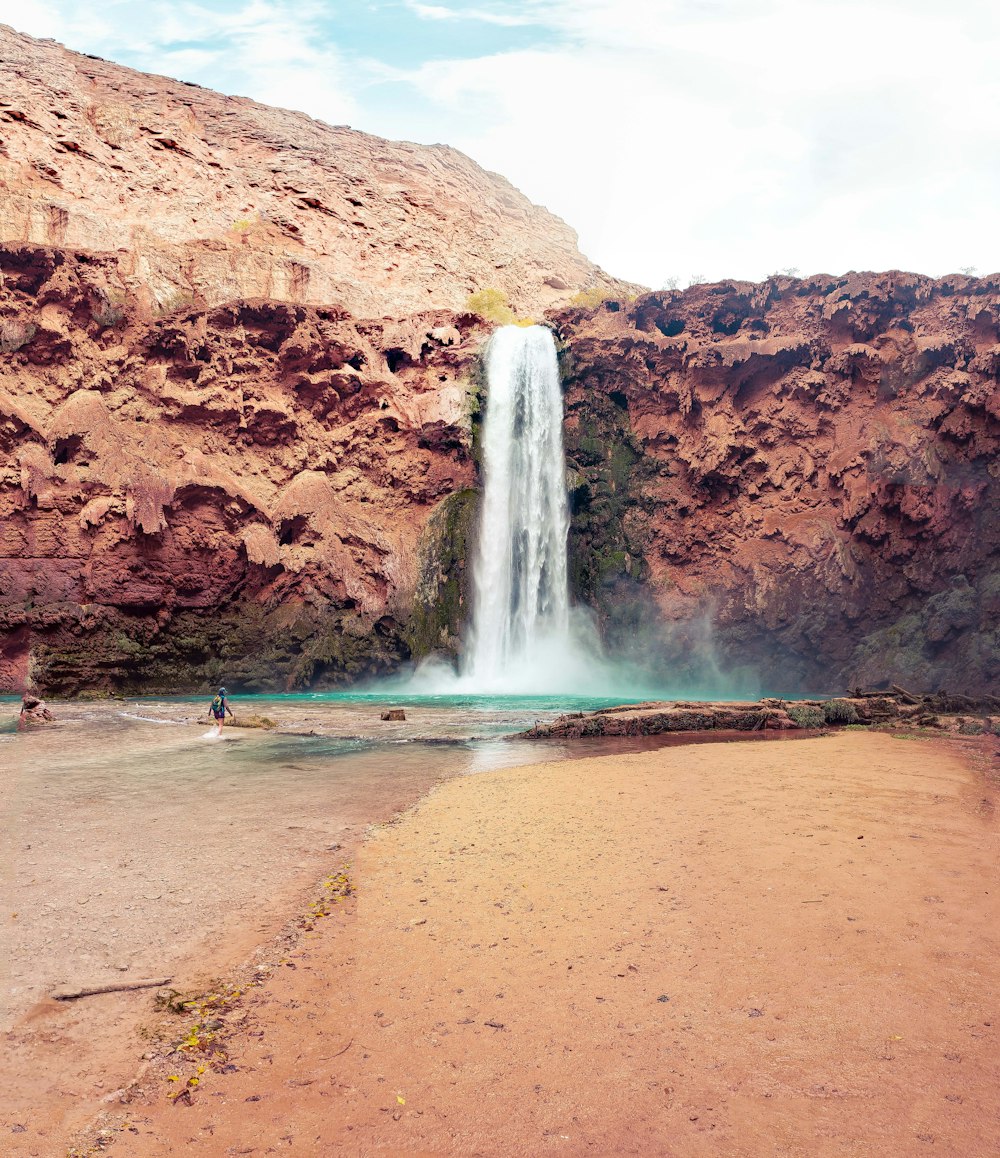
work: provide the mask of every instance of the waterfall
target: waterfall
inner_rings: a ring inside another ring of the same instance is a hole
[[[505,326],[494,333],[487,352],[488,389],[483,437],[484,486],[478,548],[473,567],[473,614],[463,670],[463,682],[477,690],[522,692],[567,689],[582,665],[571,633],[566,551],[569,521],[562,436],[562,399],[554,339],[548,328]]]

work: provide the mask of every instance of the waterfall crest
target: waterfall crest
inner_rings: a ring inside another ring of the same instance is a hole
[[[563,407],[554,339],[548,328],[508,326],[495,331],[486,354],[488,389],[483,437],[484,487],[478,549],[473,568],[473,614],[463,670],[463,682],[482,691],[548,691],[567,686],[567,660],[579,671],[570,625],[566,548],[569,523],[562,432]]]

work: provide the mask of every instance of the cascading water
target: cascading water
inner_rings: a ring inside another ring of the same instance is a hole
[[[569,521],[562,436],[562,399],[554,339],[548,328],[508,326],[494,332],[487,354],[488,389],[483,439],[485,488],[482,505],[478,551],[473,568],[474,606],[461,682],[477,690],[525,692],[565,689],[579,679],[582,660],[571,629],[566,552]]]
[[[570,605],[567,557],[569,521],[562,433],[563,407],[554,339],[548,328],[508,326],[495,330],[486,353],[487,391],[483,437],[483,489],[477,550],[472,562],[472,610],[459,672],[436,657],[427,658],[397,686],[413,695],[457,695],[517,697],[600,697],[608,700],[662,698],[667,686],[639,648],[633,658],[605,655],[593,615],[587,608]],[[722,678],[713,666],[713,688],[718,689]]]

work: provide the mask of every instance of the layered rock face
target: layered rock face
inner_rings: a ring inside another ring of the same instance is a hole
[[[150,320],[128,294],[115,257],[35,247],[0,248],[0,688],[19,688],[29,681],[47,689],[192,687],[221,677],[244,687],[280,688],[351,680],[393,668],[413,654],[455,645],[461,617],[461,561],[447,554],[467,535],[475,470],[469,452],[473,393],[465,375],[483,338],[480,319],[430,312],[399,322],[358,322],[338,308],[245,301]]]
[[[584,288],[621,286],[581,256],[568,226],[453,149],[392,142],[88,57],[0,28],[0,688],[185,688],[221,677],[246,687],[278,688],[354,680],[439,648],[454,652],[463,614],[465,545],[475,511],[471,419],[479,400],[467,376],[486,332],[482,320],[458,312],[474,291],[495,290],[521,314],[536,313]]]
[[[460,309],[470,293],[486,287],[505,291],[520,314],[536,314],[584,287],[619,285],[579,254],[574,231],[495,174],[486,172],[454,148],[393,142],[180,82],[137,72],[19,34],[0,24],[0,240],[115,253],[118,276],[146,308],[160,312],[255,297],[317,305],[337,303],[358,316],[399,316],[439,308]]]
[[[246,688],[326,686],[386,672],[434,650],[456,654],[466,611],[466,564],[476,511],[475,421],[481,401],[477,359],[489,327],[477,317],[434,310],[402,321],[358,322],[339,309],[247,300],[150,319],[121,280],[116,257],[24,246],[0,249],[0,686],[186,688],[221,678]],[[836,691],[859,684],[995,691],[1000,671],[1000,463],[1000,282],[966,279],[939,281],[898,274],[696,287],[555,314],[563,344],[573,584],[577,597],[597,607],[611,640],[682,690],[761,686],[768,691]]]
[[[567,383],[567,439],[575,512],[571,544],[576,582],[620,637],[645,637],[667,673],[705,686],[725,686],[724,673],[774,692],[824,691],[896,681],[922,691],[943,686],[995,693],[1000,667],[1000,280],[959,277],[940,281],[892,273],[702,286],[558,314]]]

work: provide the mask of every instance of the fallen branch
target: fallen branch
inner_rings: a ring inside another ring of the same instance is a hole
[[[53,999],[61,1001],[71,1000],[83,997],[113,992],[129,991],[162,986],[167,984],[171,981],[172,977],[155,979],[139,979],[85,987],[75,989],[57,990],[50,995]]]
[[[906,704],[912,706],[920,704],[920,699],[897,684],[891,684],[891,691]]]

